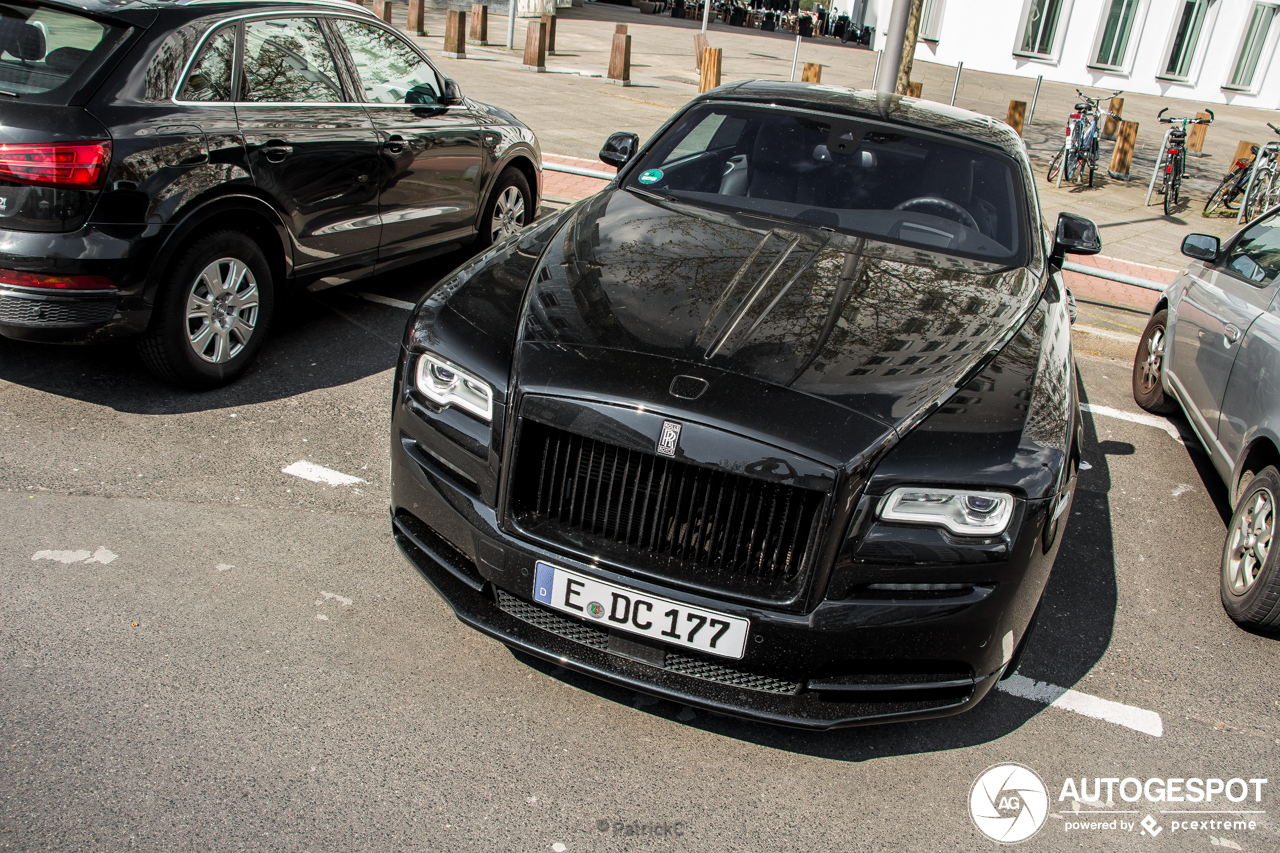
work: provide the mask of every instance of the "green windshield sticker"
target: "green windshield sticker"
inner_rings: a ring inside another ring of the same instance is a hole
[[[651,184],[661,180],[663,176],[663,172],[658,169],[651,169],[645,171],[639,175],[638,180],[644,184]]]

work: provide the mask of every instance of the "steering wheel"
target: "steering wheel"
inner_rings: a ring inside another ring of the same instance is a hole
[[[918,208],[940,208],[962,224],[976,231],[979,230],[977,222],[968,211],[958,204],[943,198],[932,196],[923,196],[907,200],[895,206],[894,210],[910,210]]]

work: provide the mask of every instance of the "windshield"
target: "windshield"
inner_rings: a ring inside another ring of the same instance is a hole
[[[0,92],[4,96],[48,102],[65,86],[83,79],[110,51],[124,30],[60,8],[32,4],[0,2]]]
[[[1024,253],[1024,226],[1014,164],[999,155],[885,125],[835,117],[819,117],[780,110],[731,107],[708,107],[692,110],[660,139],[629,177],[625,186],[695,204],[725,206],[774,218],[789,219],[869,237],[1007,265],[1021,264]]]

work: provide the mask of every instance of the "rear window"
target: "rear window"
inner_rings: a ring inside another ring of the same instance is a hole
[[[6,98],[62,103],[115,46],[126,30],[64,9],[34,4],[0,2],[0,104]]]
[[[626,186],[689,203],[729,208],[1005,265],[1020,265],[1025,255],[1025,221],[1015,164],[996,154],[930,135],[912,133],[895,126],[771,109],[704,107],[691,111],[662,137],[628,178]]]

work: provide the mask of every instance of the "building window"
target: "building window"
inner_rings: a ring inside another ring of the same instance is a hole
[[[1252,9],[1228,87],[1248,90],[1252,88],[1257,69],[1274,20],[1277,14],[1277,6],[1257,2]]]
[[[1211,0],[1182,0],[1181,8],[1175,11],[1177,18],[1170,51],[1163,76],[1184,80],[1189,77],[1196,48]]]
[[[1054,50],[1058,24],[1064,0],[1029,0],[1026,16],[1026,21],[1020,48],[1018,52],[1038,56],[1051,56]]]
[[[941,30],[945,0],[924,0],[921,11],[919,38],[930,41],[935,41],[939,40]]]
[[[1102,23],[1102,29],[1093,64],[1105,68],[1123,68],[1135,19],[1138,12],[1139,0],[1109,0]]]

